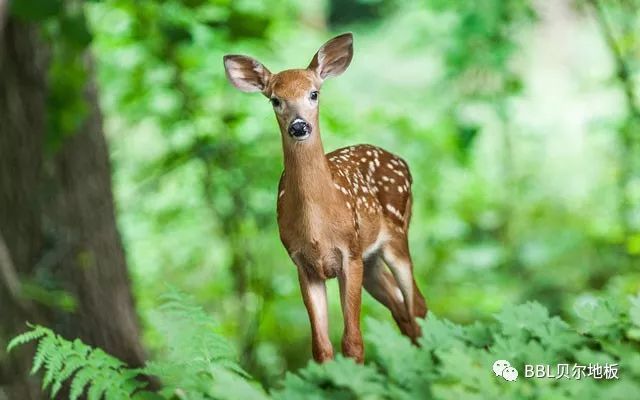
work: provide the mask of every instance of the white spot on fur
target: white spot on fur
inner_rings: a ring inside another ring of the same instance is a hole
[[[375,241],[370,246],[366,248],[362,255],[363,258],[367,258],[378,251],[381,247],[389,238],[388,234],[387,233],[384,229],[381,229]]]
[[[394,207],[390,204],[386,204],[386,209],[399,219],[401,220],[405,219],[404,218],[400,212]]]

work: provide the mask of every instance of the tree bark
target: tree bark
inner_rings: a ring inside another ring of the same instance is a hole
[[[116,226],[111,183],[111,171],[95,84],[90,78],[84,94],[89,112],[78,132],[66,139],[53,155],[45,151],[48,54],[48,46],[38,35],[37,27],[8,18],[0,38],[0,251],[0,284],[0,398],[21,399],[43,398],[37,382],[27,376],[33,350],[20,349],[10,354],[5,353],[6,341],[24,330],[26,321],[48,325],[68,338],[79,338],[92,345],[99,347],[134,366],[143,364],[144,354],[139,338],[140,329],[135,309],[122,245]],[[66,293],[74,301],[60,304],[60,293]],[[87,55],[87,68],[91,70],[91,58]]]

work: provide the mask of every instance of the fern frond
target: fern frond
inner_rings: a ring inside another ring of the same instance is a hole
[[[77,339],[71,342],[56,334],[49,329],[39,326],[34,326],[31,331],[25,333],[15,338],[10,345],[14,347],[35,340],[39,340],[33,362],[32,374],[43,368],[44,372],[42,383],[42,389],[50,388],[51,397],[55,397],[65,382],[70,381],[70,399],[74,400],[78,398],[86,391],[88,399],[120,399],[131,398],[145,386],[144,382],[137,379],[140,374],[140,370],[127,368],[123,362],[99,349],[94,349]]]
[[[146,365],[145,372],[160,378],[165,386],[167,396],[177,392],[185,393],[188,398],[211,398],[214,394],[223,380],[230,382],[243,381],[252,388],[253,381],[249,374],[239,365],[235,348],[227,339],[214,331],[217,325],[214,319],[200,306],[195,303],[190,296],[175,290],[171,290],[161,297],[163,303],[152,316],[154,324],[166,340],[166,352],[162,358]]]
[[[70,400],[77,400],[83,393],[85,388],[91,380],[93,371],[89,369],[80,369],[75,375],[71,383],[70,396],[69,395]]]
[[[101,400],[103,395],[109,390],[109,393],[106,397],[111,397],[115,395],[116,388],[109,389],[112,383],[109,378],[109,376],[99,375],[93,377],[91,384],[87,392],[87,400]],[[119,397],[122,398],[127,398],[125,397]]]
[[[45,389],[52,383],[64,366],[66,356],[70,354],[71,344],[56,335],[49,335],[51,336],[46,336],[41,340],[41,344],[44,344],[47,351],[45,354],[45,372],[42,384],[42,388]]]
[[[55,397],[62,386],[63,382],[70,378],[75,372],[82,368],[87,352],[86,346],[83,346],[81,342],[77,339],[72,343],[73,351],[66,359],[65,364],[55,378],[51,388],[51,397]]]
[[[46,357],[47,357],[55,350],[51,348],[51,340],[44,340],[54,335],[52,331],[42,338],[41,338],[36,349],[36,352],[34,356],[32,368],[30,372],[32,375],[39,371],[42,366],[44,365]]]
[[[22,345],[40,338],[43,336],[50,334],[53,334],[53,332],[47,328],[39,326],[34,327],[29,324],[26,324],[33,329],[15,337],[11,340],[7,346],[7,352],[9,352],[16,347]]]

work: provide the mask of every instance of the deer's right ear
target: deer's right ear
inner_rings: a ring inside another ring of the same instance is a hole
[[[224,64],[227,78],[238,89],[245,92],[263,92],[266,88],[271,75],[270,71],[259,62],[250,57],[239,55],[224,55]]]

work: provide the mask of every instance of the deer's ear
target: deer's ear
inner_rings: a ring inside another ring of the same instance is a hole
[[[271,75],[270,71],[259,62],[250,57],[239,55],[224,55],[224,64],[227,78],[238,89],[245,92],[263,92],[266,88]]]
[[[316,72],[323,80],[330,77],[339,75],[345,71],[351,62],[353,55],[353,35],[350,33],[344,33],[326,42],[318,51],[307,68]]]

